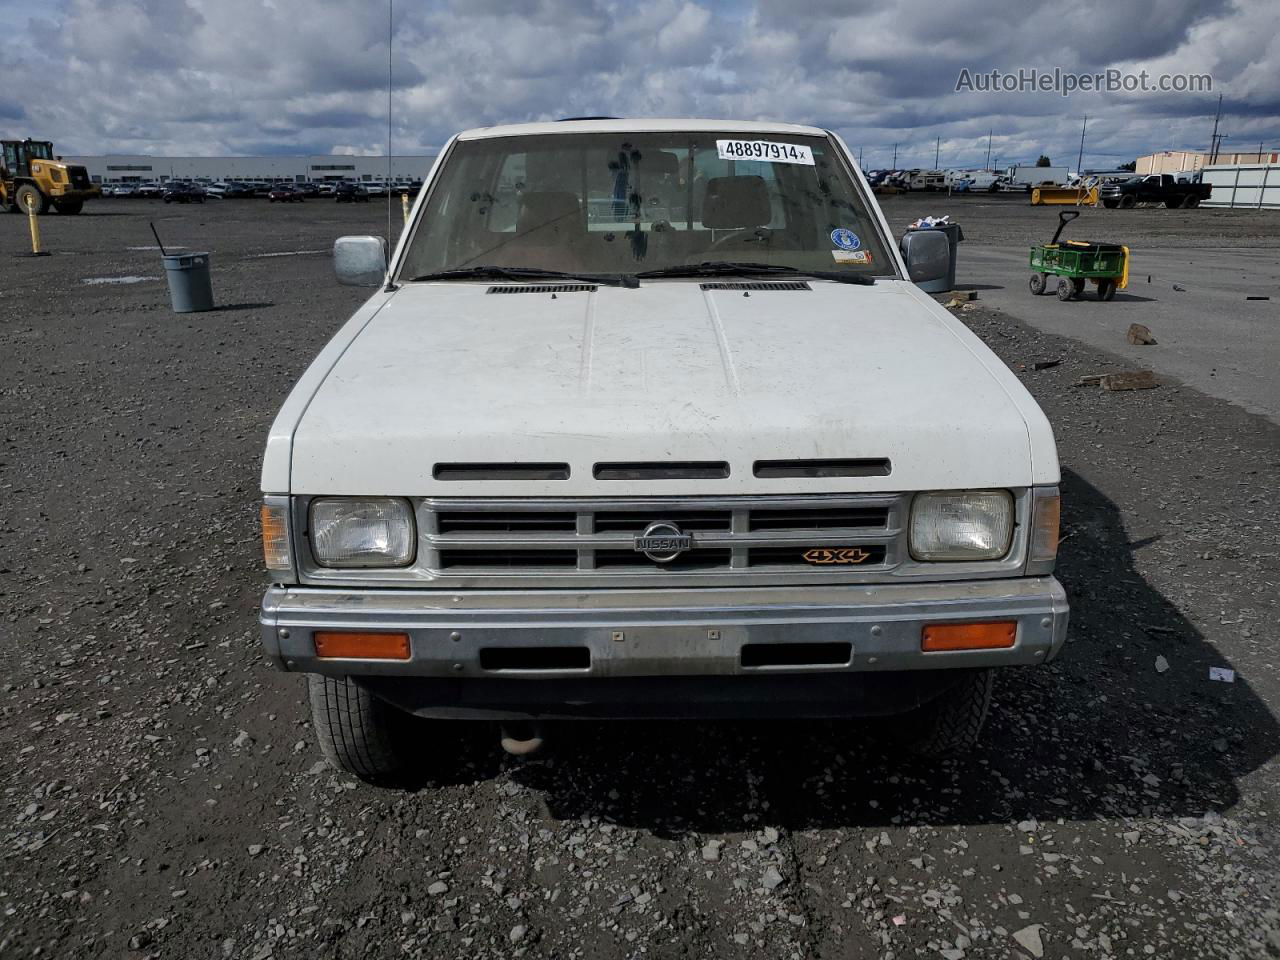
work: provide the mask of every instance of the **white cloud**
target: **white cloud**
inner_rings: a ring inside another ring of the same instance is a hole
[[[1280,6],[1273,0],[1162,0],[1137,8],[1102,0],[984,0],[941,8],[932,0],[850,4],[844,0],[532,0],[436,0],[422,4],[397,3],[395,137],[400,152],[431,152],[459,128],[581,114],[721,116],[796,120],[836,128],[872,167],[888,163],[896,141],[900,164],[932,164],[934,137],[942,137],[945,164],[984,160],[987,130],[994,128],[993,150],[1003,159],[1076,157],[1081,114],[1090,114],[1089,165],[1111,165],[1154,148],[1205,145],[1218,92],[1223,92],[1233,143],[1280,139]],[[379,152],[385,140],[386,7],[326,0],[73,0],[37,7],[1,0],[11,31],[0,51],[0,128],[55,139],[64,152],[218,153],[348,151]],[[1163,72],[1212,72],[1215,92],[1197,95],[1087,95],[955,93],[957,72],[1056,67],[1091,72],[1113,66]],[[1101,24],[1103,29],[1073,29],[1079,23]]]

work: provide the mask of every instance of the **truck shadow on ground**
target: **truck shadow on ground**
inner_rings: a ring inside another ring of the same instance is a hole
[[[541,793],[552,816],[565,820],[590,814],[664,835],[757,829],[766,824],[796,828],[897,824],[968,824],[1029,818],[1082,820],[1129,815],[1199,815],[1235,804],[1238,779],[1272,758],[1280,747],[1280,725],[1242,677],[1233,683],[1209,682],[1209,666],[1230,666],[1177,608],[1137,573],[1118,508],[1078,476],[1067,471],[1062,483],[1066,511],[1059,574],[1072,599],[1070,639],[1058,661],[1046,667],[1005,671],[999,677],[983,746],[964,760],[924,762],[896,743],[902,720],[749,722],[608,722],[559,725],[553,729],[554,747],[547,759],[509,762],[512,778]],[[1157,670],[1157,656],[1166,658],[1168,670]]]

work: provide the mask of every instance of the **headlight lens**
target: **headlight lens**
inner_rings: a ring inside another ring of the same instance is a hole
[[[326,567],[406,567],[414,557],[415,535],[412,508],[407,501],[396,498],[325,498],[312,501],[310,508],[310,527],[312,552],[317,562]]]
[[[912,509],[910,540],[912,555],[918,560],[951,562],[999,559],[1007,553],[1011,542],[1014,514],[1012,496],[1006,491],[955,491],[920,494],[915,497]]]

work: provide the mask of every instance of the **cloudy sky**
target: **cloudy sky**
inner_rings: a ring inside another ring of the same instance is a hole
[[[897,142],[899,166],[932,166],[938,137],[942,166],[984,164],[989,130],[994,130],[992,153],[1002,164],[1047,155],[1074,168],[1083,116],[1089,115],[1085,168],[1111,166],[1159,148],[1206,148],[1219,92],[1224,95],[1225,150],[1280,147],[1280,5],[1276,0],[971,0],[953,5],[930,0],[418,0],[397,0],[394,23],[394,152],[433,153],[455,130],[487,124],[586,115],[731,117],[812,123],[840,131],[869,169],[889,165]],[[377,0],[0,0],[0,134],[53,139],[62,153],[231,154],[386,151],[387,7]],[[1056,68],[1083,75],[1105,71],[1210,74],[1213,92],[1015,93],[956,92],[959,74]]]

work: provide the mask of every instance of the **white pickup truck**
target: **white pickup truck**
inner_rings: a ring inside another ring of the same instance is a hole
[[[546,718],[906,715],[918,749],[938,755],[974,744],[988,708],[993,668],[1045,664],[1064,644],[1069,609],[1054,571],[1059,519],[1059,468],[1051,426],[1018,380],[967,328],[912,283],[945,274],[948,244],[942,232],[914,231],[900,249],[846,146],[835,134],[808,126],[704,120],[586,120],[470,130],[451,139],[434,165],[393,254],[379,237],[342,237],[334,248],[339,280],[378,287],[303,374],[272,425],[262,471],[264,556],[272,579],[259,618],[267,655],[282,669],[307,673],[319,745],[336,766],[372,783],[403,781],[458,728],[438,718],[498,721],[510,751],[538,745]]]

